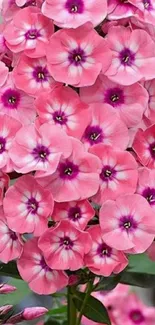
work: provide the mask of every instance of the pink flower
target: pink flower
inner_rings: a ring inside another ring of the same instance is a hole
[[[91,146],[92,146],[99,143],[103,143],[107,145],[111,145],[115,148],[118,149],[118,148],[123,150],[127,148],[129,140],[128,130],[126,126],[120,119],[117,115],[117,114],[112,107],[108,104],[105,104],[95,103],[90,105],[92,119],[90,124],[86,129],[83,135],[82,140],[82,141],[87,149]]]
[[[106,245],[102,238],[102,233],[101,229],[99,225],[96,225],[91,227],[87,230],[91,236],[93,242],[92,247],[88,254],[86,255],[84,260],[85,264],[90,270],[92,272],[98,275],[101,275],[106,277],[111,275],[113,273],[120,273],[128,264],[128,260],[125,256],[123,252],[117,250]]]
[[[68,278],[66,274],[64,272],[55,270],[50,268],[46,263],[46,262],[41,251],[38,247],[38,242],[36,238],[32,238],[34,239],[28,240],[24,246],[23,253],[21,257],[17,262],[17,266],[20,274],[24,281],[28,282],[30,289],[38,294],[43,295],[51,294],[67,286],[68,282]]]
[[[149,81],[147,81],[144,83],[144,87],[145,87],[148,93],[149,97],[148,104],[147,103],[147,108],[144,113],[147,118],[151,120],[151,122],[155,122],[155,79]]]
[[[46,46],[51,35],[53,34],[54,30],[53,22],[47,18],[42,15],[39,9],[31,7],[27,7],[19,11],[14,15],[13,19],[6,27],[4,31],[4,36],[6,40],[6,44],[11,51],[15,53],[18,53],[22,51],[29,57],[36,58],[45,56],[46,52]]]
[[[108,19],[110,20],[126,18],[133,16],[136,10],[136,7],[132,5],[132,0],[131,1],[129,0],[125,1],[127,0],[120,1],[122,0],[108,0]]]
[[[141,21],[143,21],[150,24],[155,25],[155,5],[154,0],[136,0],[135,2],[135,6],[139,9],[136,13],[138,17],[137,18]]]
[[[9,151],[12,146],[13,141],[16,135],[17,131],[21,128],[21,124],[16,120],[6,115],[0,115],[0,169],[3,169],[3,171],[8,172],[6,173],[13,171],[13,169],[12,162],[10,158],[10,153]]]
[[[9,180],[10,182],[9,176],[1,171],[0,172],[0,205],[4,204],[3,203],[3,199],[5,191],[8,189],[9,185]]]
[[[61,156],[67,158],[70,154],[72,150],[71,141],[70,139],[63,130],[60,130],[55,126],[45,123],[37,129],[32,125],[24,127],[16,134],[15,140],[9,153],[14,164],[14,168],[17,172],[26,173],[36,170],[42,171],[44,175],[48,174],[52,174],[56,169],[59,163]]]
[[[82,201],[75,201],[63,203],[55,203],[54,208],[53,214],[52,215],[52,219],[57,222],[58,221],[65,219],[69,219],[69,221],[73,223],[74,226],[82,230],[84,230],[86,227],[89,221],[94,217],[95,213],[95,211],[87,199]]]
[[[139,168],[139,173],[137,189],[137,193],[138,193],[144,197],[149,203],[150,205],[153,209],[155,212],[155,170],[151,170],[147,168]]]
[[[65,270],[69,269],[74,271],[79,269],[84,266],[84,255],[90,251],[92,242],[91,238],[88,232],[81,231],[81,230],[76,228],[70,221],[66,220],[62,220],[55,228],[51,228],[45,231],[45,233],[40,237],[39,242],[39,246],[42,251],[46,261],[49,267],[53,269],[61,270]]]
[[[29,58],[27,57],[23,54],[24,55],[21,55],[20,59],[13,71],[16,87],[26,92],[27,94],[35,97],[39,95],[41,91],[45,91],[45,90],[49,91],[57,85],[53,78],[51,76],[49,72],[47,67],[47,63],[45,57],[36,59]]]
[[[105,243],[113,248],[120,250],[127,251],[134,253],[141,253],[146,251],[146,250],[151,244],[155,236],[155,226],[154,215],[151,208],[146,200],[141,196],[137,194],[132,194],[120,197],[114,201],[110,200],[104,203],[100,211],[100,223],[103,234],[102,238],[105,242]]]
[[[16,233],[14,232],[8,227],[7,222],[4,215],[3,209],[4,208],[0,207],[0,261],[4,263],[8,263],[10,261],[20,257],[21,254],[23,249],[23,243],[20,236]]]
[[[138,159],[142,165],[147,166],[147,167],[152,169],[155,168],[155,124],[151,126],[144,131],[142,129],[138,129],[138,130],[134,139],[133,146],[133,148],[136,153],[138,157]]]
[[[36,236],[40,236],[47,228],[48,220],[49,215],[52,213],[54,204],[52,195],[49,191],[42,188],[36,181],[33,176],[26,175],[19,178],[14,185],[10,186],[5,195],[4,202],[4,209],[8,224],[11,229],[16,232],[21,233],[32,233]]]
[[[54,90],[48,93],[42,93],[37,99],[35,103],[37,112],[39,116],[39,121],[42,123],[48,122],[57,126],[61,128],[69,135],[74,137],[81,138],[82,135],[90,120],[90,113],[88,109],[89,106],[81,101],[77,93],[72,89],[68,87],[62,87]]]
[[[89,21],[95,26],[102,22],[106,16],[107,14],[107,1],[97,0],[60,0],[59,2],[56,0],[47,0],[43,2],[42,10],[43,14],[48,17],[54,20],[54,23],[58,26],[64,28],[76,28],[80,26]]]
[[[61,159],[55,173],[47,177],[42,177],[43,175],[39,173],[36,174],[37,181],[44,187],[45,187],[51,191],[56,202],[65,202],[79,200],[83,200],[90,197],[96,193],[98,189],[99,185],[99,174],[101,170],[101,164],[99,158],[85,151],[82,143],[78,140],[74,138],[71,138],[73,150],[70,156],[66,159]]]
[[[25,125],[29,124],[35,120],[36,114],[34,106],[34,99],[26,94],[26,93],[16,88],[13,78],[12,73],[9,73],[8,78],[6,82],[0,89],[0,113],[2,114],[6,114],[16,119],[22,123],[24,125]]]
[[[7,67],[4,63],[0,61],[0,87],[2,87],[6,81],[8,76],[9,71]]]
[[[155,242],[154,240],[148,249],[147,249],[146,253],[151,260],[154,261],[155,261]]]
[[[148,101],[148,94],[144,87],[138,83],[128,86],[123,86],[110,80],[104,75],[100,74],[94,85],[88,87],[84,87],[80,89],[80,95],[81,99],[87,103],[94,103],[94,102],[110,104],[115,110],[117,114],[124,123],[130,128],[136,126],[141,122],[143,114],[147,107]]]
[[[120,84],[125,85],[130,85],[144,78],[147,80],[149,80],[155,77],[155,45],[149,34],[148,34],[143,30],[137,29],[132,31],[128,26],[128,28],[117,26],[119,27],[114,27],[109,30],[107,40],[108,38],[108,44],[112,52],[113,56],[112,62],[109,68],[105,73],[111,80]]]
[[[90,150],[91,153],[99,157],[102,163],[102,169],[100,175],[100,186],[98,191],[96,195],[92,199],[95,203],[101,204],[109,199],[114,200],[121,195],[125,194],[132,194],[135,192],[138,178],[137,164],[133,156],[129,152],[117,150],[110,146],[106,146],[102,144],[94,145]]]
[[[57,81],[62,82],[79,87],[84,86],[92,85],[95,81],[101,70],[105,72],[111,63],[111,51],[110,51],[106,40],[99,36],[93,28],[92,23],[86,23],[86,24],[76,29],[63,29],[53,34],[47,47],[47,58],[49,71],[54,79]],[[52,47],[55,51],[50,51]]]

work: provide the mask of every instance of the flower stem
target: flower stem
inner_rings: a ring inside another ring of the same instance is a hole
[[[70,285],[68,288],[68,295],[67,293],[68,301],[68,325],[75,325],[76,323],[76,308],[73,301],[72,297],[73,295],[73,291],[74,291],[72,287]]]
[[[81,320],[83,315],[83,311],[84,311],[86,305],[92,291],[93,287],[93,282],[95,281],[91,280],[93,281],[89,281],[87,285],[87,287],[85,293],[85,297],[83,301],[83,303],[81,307],[81,309],[78,315],[78,317],[76,321],[75,325],[79,325],[81,324]]]

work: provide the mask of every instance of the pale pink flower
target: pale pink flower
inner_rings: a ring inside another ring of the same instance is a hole
[[[103,144],[99,144],[92,147],[89,151],[93,154],[99,157],[102,163],[102,169],[100,175],[100,186],[98,191],[96,195],[92,199],[95,203],[101,204],[109,199],[114,200],[121,195],[125,194],[132,194],[135,192],[138,178],[138,173],[137,168],[138,166],[133,156],[129,152],[117,150],[110,146],[107,146]]]
[[[154,0],[133,0],[135,4],[135,5],[139,10],[136,11],[137,18],[141,21],[143,21],[150,24],[155,25],[155,4]]]
[[[35,120],[36,114],[34,106],[34,99],[31,97],[26,93],[16,88],[13,77],[12,73],[9,73],[8,77],[5,83],[0,89],[0,113],[8,115],[14,118],[19,121],[24,125],[25,125],[29,124]]]
[[[132,6],[132,1],[128,0],[127,1],[125,0],[108,0],[108,19],[110,20],[126,18],[133,16],[136,10],[136,8],[133,4]]]
[[[111,105],[115,110],[117,114],[120,118],[129,128],[137,126],[141,122],[143,114],[147,108],[148,100],[148,94],[146,90],[143,86],[138,83],[128,86],[124,86],[114,82],[110,80],[104,75],[100,74],[94,85],[88,87],[84,87],[80,89],[80,95],[81,99],[87,103],[94,103],[96,102],[101,103],[105,103]]]
[[[18,172],[25,173],[36,170],[42,171],[46,175],[55,172],[60,160],[61,156],[67,158],[71,154],[72,148],[71,140],[70,139],[63,130],[59,130],[56,126],[46,123],[41,125],[38,129],[33,125],[22,127],[20,131],[16,134],[15,142],[13,143],[9,153],[14,164],[14,169]]]
[[[113,55],[112,62],[110,66],[106,72],[102,72],[107,75],[109,79],[123,85],[130,85],[144,78],[147,80],[149,80],[155,77],[155,44],[148,33],[144,30],[138,29],[132,30],[128,27],[118,26],[119,27],[114,27],[109,30],[107,38],[108,44]]]
[[[128,260],[124,254],[124,253],[108,246],[103,240],[103,235],[101,229],[99,225],[96,225],[91,227],[87,230],[90,235],[91,235],[92,241],[92,245],[91,249],[84,259],[85,264],[90,270],[92,272],[95,274],[105,276],[105,277],[109,276],[113,273],[117,274],[121,272],[128,264]]]
[[[155,170],[153,169],[143,168],[139,168],[138,173],[139,174],[137,188],[136,192],[143,196],[148,201],[150,205],[153,209],[155,212]]]
[[[24,51],[25,54],[30,57],[35,58],[41,57],[45,56],[46,52],[46,46],[50,37],[54,32],[54,27],[53,22],[41,14],[40,10],[38,8],[28,7],[21,10],[14,16],[12,21],[7,25],[4,31],[4,36],[6,40],[6,45],[12,52],[17,53]]]
[[[133,142],[133,148],[137,155],[138,160],[139,160],[142,165],[152,169],[155,168],[155,124],[151,126],[144,131],[142,129],[138,129]]]
[[[0,169],[3,169],[3,171],[8,173],[9,172],[13,171],[13,167],[12,162],[10,158],[10,149],[12,146],[12,144],[17,132],[21,127],[22,125],[15,119],[6,115],[0,115]]]
[[[103,143],[107,145],[111,145],[115,148],[118,149],[118,148],[123,150],[127,148],[129,140],[128,130],[125,124],[120,119],[117,115],[117,114],[112,107],[108,104],[107,104],[94,103],[90,105],[91,115],[91,122],[86,129],[83,135],[82,140],[87,150],[90,146],[92,146],[99,143]]]
[[[31,290],[41,295],[45,295],[54,293],[59,290],[67,286],[68,282],[68,278],[66,274],[59,270],[51,269],[47,264],[41,251],[38,246],[38,242],[36,238],[34,238],[26,242],[24,246],[23,253],[21,257],[17,262],[17,266],[20,274],[23,280],[27,282]]]
[[[99,176],[101,169],[101,163],[98,157],[85,151],[82,143],[78,140],[74,138],[71,138],[73,150],[70,156],[66,159],[61,159],[55,173],[46,177],[41,177],[44,175],[36,172],[36,178],[39,183],[51,191],[56,202],[65,202],[77,200],[82,200],[90,197],[96,193],[99,187]]]
[[[78,87],[92,85],[101,71],[105,72],[107,70],[111,63],[112,56],[106,41],[105,39],[99,36],[97,32],[93,29],[93,25],[91,23],[87,23],[82,26],[75,29],[64,29],[60,30],[53,34],[47,47],[47,54],[48,68],[53,78],[57,81],[66,83]],[[50,51],[52,47],[55,51]]]
[[[40,237],[39,242],[39,247],[42,251],[45,258],[46,262],[50,268],[60,270],[68,270],[66,269],[74,270],[78,270],[84,266],[84,255],[90,251],[92,243],[91,237],[88,232],[77,229],[70,221],[66,220],[62,220],[55,228],[51,228],[45,231],[45,233]]]
[[[76,91],[68,87],[60,87],[48,93],[45,92],[38,96],[35,102],[36,109],[39,116],[39,122],[42,123],[48,122],[57,126],[63,129],[68,135],[73,136],[80,139],[89,122],[91,118],[89,110],[88,111],[89,106],[80,100],[79,96]]]
[[[103,234],[102,237],[106,244],[116,249],[130,252],[135,253],[141,253],[146,251],[153,241],[155,236],[155,225],[154,214],[149,204],[143,197],[138,194],[133,194],[129,195],[125,195],[118,198],[114,201],[110,200],[104,203],[101,208],[100,213],[100,223]]]
[[[48,218],[53,210],[54,203],[52,195],[49,191],[42,188],[36,181],[32,175],[26,175],[19,178],[7,191],[5,195],[4,201],[4,209],[8,224],[11,229],[16,232],[21,233],[32,233],[36,236],[40,236],[48,227]]]
[[[23,243],[21,237],[15,232],[14,232],[8,227],[6,219],[4,215],[3,209],[4,208],[0,207],[0,261],[4,263],[8,263],[10,261],[20,257],[21,254],[23,249]]]
[[[20,58],[19,61],[15,67],[13,73],[16,86],[18,88],[26,92],[27,94],[35,97],[39,95],[41,91],[45,91],[46,90],[48,91],[55,87],[57,84],[52,77],[49,72],[47,66],[47,62],[45,57],[34,59],[28,57],[23,54]]]
[[[91,0],[93,1],[87,0],[47,0],[43,2],[42,10],[43,14],[48,17],[54,20],[54,23],[58,26],[64,28],[76,28],[80,26],[89,21],[95,26],[102,22],[106,16],[107,14],[107,1],[99,0]]]
[[[75,201],[63,203],[55,203],[53,212],[52,217],[53,220],[57,222],[58,221],[65,219],[69,219],[73,224],[76,227],[82,230],[84,230],[86,227],[89,221],[94,217],[95,213],[95,211],[91,205],[88,200],[84,200],[80,201]]]
[[[5,191],[8,189],[10,180],[9,176],[1,171],[0,172],[0,205],[4,204],[3,203],[3,199]]]

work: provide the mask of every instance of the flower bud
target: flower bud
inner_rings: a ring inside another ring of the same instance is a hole
[[[0,309],[0,316],[8,313],[8,311],[10,311],[13,307],[13,305],[3,305],[5,306],[1,306]]]
[[[42,316],[49,311],[47,310],[49,309],[47,309],[43,307],[29,307],[31,308],[26,308],[21,312],[9,318],[6,323],[8,324],[9,323],[16,324],[25,320],[28,320],[26,321],[32,320],[38,318]]]
[[[7,294],[13,292],[17,290],[17,288],[13,286],[5,284],[1,284],[0,287],[0,294]]]

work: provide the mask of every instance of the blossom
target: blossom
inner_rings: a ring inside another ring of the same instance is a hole
[[[143,86],[138,83],[128,86],[124,86],[110,80],[101,73],[93,86],[88,87],[84,87],[80,89],[80,95],[81,99],[87,103],[94,103],[96,102],[101,103],[105,103],[111,105],[115,110],[117,114],[120,118],[129,128],[137,126],[141,121],[148,104],[148,94],[146,90]]]
[[[30,289],[38,294],[43,295],[51,294],[67,286],[68,282],[68,278],[66,274],[59,270],[52,269],[47,265],[43,255],[41,251],[38,246],[38,241],[35,237],[25,243],[23,253],[17,263],[18,270],[21,276],[24,281],[28,282]]]
[[[5,195],[4,202],[4,209],[8,224],[11,229],[16,232],[21,233],[32,233],[36,236],[40,236],[47,228],[48,220],[49,215],[52,213],[54,204],[52,195],[49,191],[42,188],[36,181],[32,175],[26,175],[21,177],[16,181],[14,185],[10,186]]]
[[[68,87],[61,87],[47,93],[45,92],[38,96],[35,102],[36,109],[39,116],[39,122],[42,123],[49,122],[47,123],[53,124],[61,128],[69,135],[80,139],[82,135],[90,120],[90,114],[89,109],[88,111],[89,106],[80,100],[79,95],[72,89]]]
[[[83,200],[81,201],[76,201],[61,203],[55,203],[53,212],[52,217],[53,220],[57,222],[64,219],[68,219],[69,221],[73,223],[74,226],[82,230],[84,230],[86,227],[88,222],[94,217],[95,213],[95,212],[88,200]]]
[[[8,77],[5,83],[0,89],[0,113],[8,115],[14,118],[19,121],[24,125],[25,125],[29,124],[35,120],[36,114],[34,106],[34,99],[28,95],[24,92],[16,88],[13,77],[12,73],[9,73]]]
[[[125,194],[132,194],[135,192],[138,178],[137,164],[133,156],[128,152],[114,149],[113,147],[102,144],[98,144],[93,146],[89,151],[93,154],[99,157],[102,163],[102,169],[100,175],[100,186],[98,191],[92,199],[95,203],[101,204],[109,199],[114,200],[121,195]]]
[[[53,78],[57,81],[66,83],[78,87],[92,85],[101,71],[105,72],[111,64],[111,51],[110,51],[106,40],[99,36],[93,28],[92,23],[87,23],[82,26],[75,29],[64,29],[60,30],[53,34],[47,47],[47,54],[48,68]],[[50,51],[52,47],[55,51]]]
[[[102,22],[106,16],[107,14],[107,1],[97,0],[91,0],[93,1],[85,0],[60,0],[59,2],[56,0],[47,0],[43,2],[42,10],[43,14],[48,17],[54,20],[54,23],[58,26],[64,28],[76,28],[80,26],[89,21],[95,26]]]
[[[57,85],[56,83],[50,74],[47,67],[47,62],[45,57],[39,58],[37,59],[33,58],[33,59],[28,57],[23,54],[22,56],[21,54],[19,61],[16,65],[13,71],[14,78],[16,87],[24,91],[29,95],[35,97],[39,95],[41,91],[45,91],[46,90],[48,91]]]
[[[125,256],[123,252],[117,250],[106,245],[102,238],[102,233],[101,229],[99,225],[96,225],[91,227],[87,230],[90,235],[91,235],[92,241],[93,242],[91,250],[89,252],[85,257],[84,262],[85,260],[85,264],[90,270],[90,271],[98,275],[106,276],[110,276],[112,273],[119,273],[126,267],[128,263],[128,259]]]
[[[33,125],[31,125],[21,128],[17,134],[14,142],[9,152],[12,160],[14,164],[14,169],[18,172],[25,173],[36,170],[42,171],[45,175],[48,174],[52,174],[56,169],[59,163],[61,156],[67,158],[70,154],[72,150],[71,141],[63,130],[59,130],[56,126],[46,123],[37,128]]]
[[[155,227],[154,214],[149,204],[143,197],[138,194],[132,194],[128,195],[121,196],[114,201],[110,200],[106,201],[102,206],[100,212],[100,223],[103,234],[103,237],[102,237],[106,244],[116,249],[125,251],[129,251],[133,253],[141,253],[146,251],[146,250],[151,244],[155,236]]]
[[[14,15],[13,19],[6,27],[4,31],[4,36],[6,40],[6,44],[9,49],[14,53],[18,53],[22,51],[29,57],[36,58],[45,56],[46,52],[46,46],[51,35],[53,34],[54,30],[53,22],[41,14],[40,10],[34,7],[28,7],[19,11]]]
[[[128,144],[129,140],[128,130],[126,126],[120,119],[117,115],[117,114],[109,104],[106,104],[94,103],[90,105],[91,113],[91,122],[86,129],[83,135],[82,140],[82,141],[87,149],[92,146],[99,143],[103,143],[107,145],[112,145],[113,147],[118,149],[118,148],[123,150],[126,149]]]
[[[138,130],[135,136],[133,143],[133,148],[137,155],[138,159],[142,165],[152,169],[155,167],[155,125],[152,125],[145,130],[139,129]]]
[[[136,12],[137,16],[140,21],[143,21],[147,23],[151,24],[155,26],[155,4],[153,0],[136,0],[135,2],[135,6],[139,9]]]
[[[132,0],[131,1],[129,0],[128,1],[124,0],[123,1],[117,0],[108,0],[108,19],[110,20],[126,18],[133,16],[136,10],[136,7],[132,4]]]
[[[144,113],[147,118],[151,120],[151,122],[155,122],[155,106],[154,108],[155,104],[154,105],[155,101],[155,79],[149,81],[147,81],[143,83],[143,85],[147,91],[149,96],[148,105],[147,103],[147,108]]]
[[[8,262],[17,258],[20,257],[21,254],[23,249],[23,243],[21,237],[15,232],[14,232],[10,229],[9,228],[7,224],[6,218],[5,218],[2,206],[0,208],[0,261],[4,263],[8,263]]]
[[[76,228],[69,220],[62,220],[56,227],[47,229],[44,233],[40,238],[38,243],[39,247],[42,251],[47,264],[50,268],[60,270],[65,270],[69,269],[74,271],[79,269],[84,266],[84,255],[88,253],[91,247],[92,242],[89,233]]]
[[[147,168],[139,168],[138,173],[139,174],[137,188],[136,192],[144,197],[149,203],[151,207],[155,210],[155,170],[151,170]]]
[[[56,171],[51,175],[44,177],[40,173],[36,173],[36,178],[39,183],[51,191],[56,202],[65,202],[79,200],[83,200],[90,197],[96,193],[98,189],[99,185],[99,174],[101,170],[101,164],[99,158],[85,151],[82,143],[78,140],[74,138],[71,138],[72,145],[73,149],[71,155],[66,159],[61,159],[58,166]]]
[[[6,115],[0,115],[0,168],[4,170],[3,171],[7,172],[11,172],[13,169],[12,162],[10,158],[10,153],[9,151],[12,146],[12,143],[16,135],[16,133],[21,127],[21,123],[16,120]]]
[[[108,40],[108,44],[113,55],[112,62],[110,66],[105,73],[106,76],[113,81],[123,85],[130,85],[144,78],[147,80],[153,79],[155,76],[155,45],[149,34],[145,31],[140,29],[131,30],[130,27],[126,28],[122,26],[112,27],[109,31],[107,39]]]
[[[8,189],[9,185],[9,180],[10,182],[9,176],[1,171],[0,172],[0,205],[4,204],[3,203],[3,199],[5,191]]]

